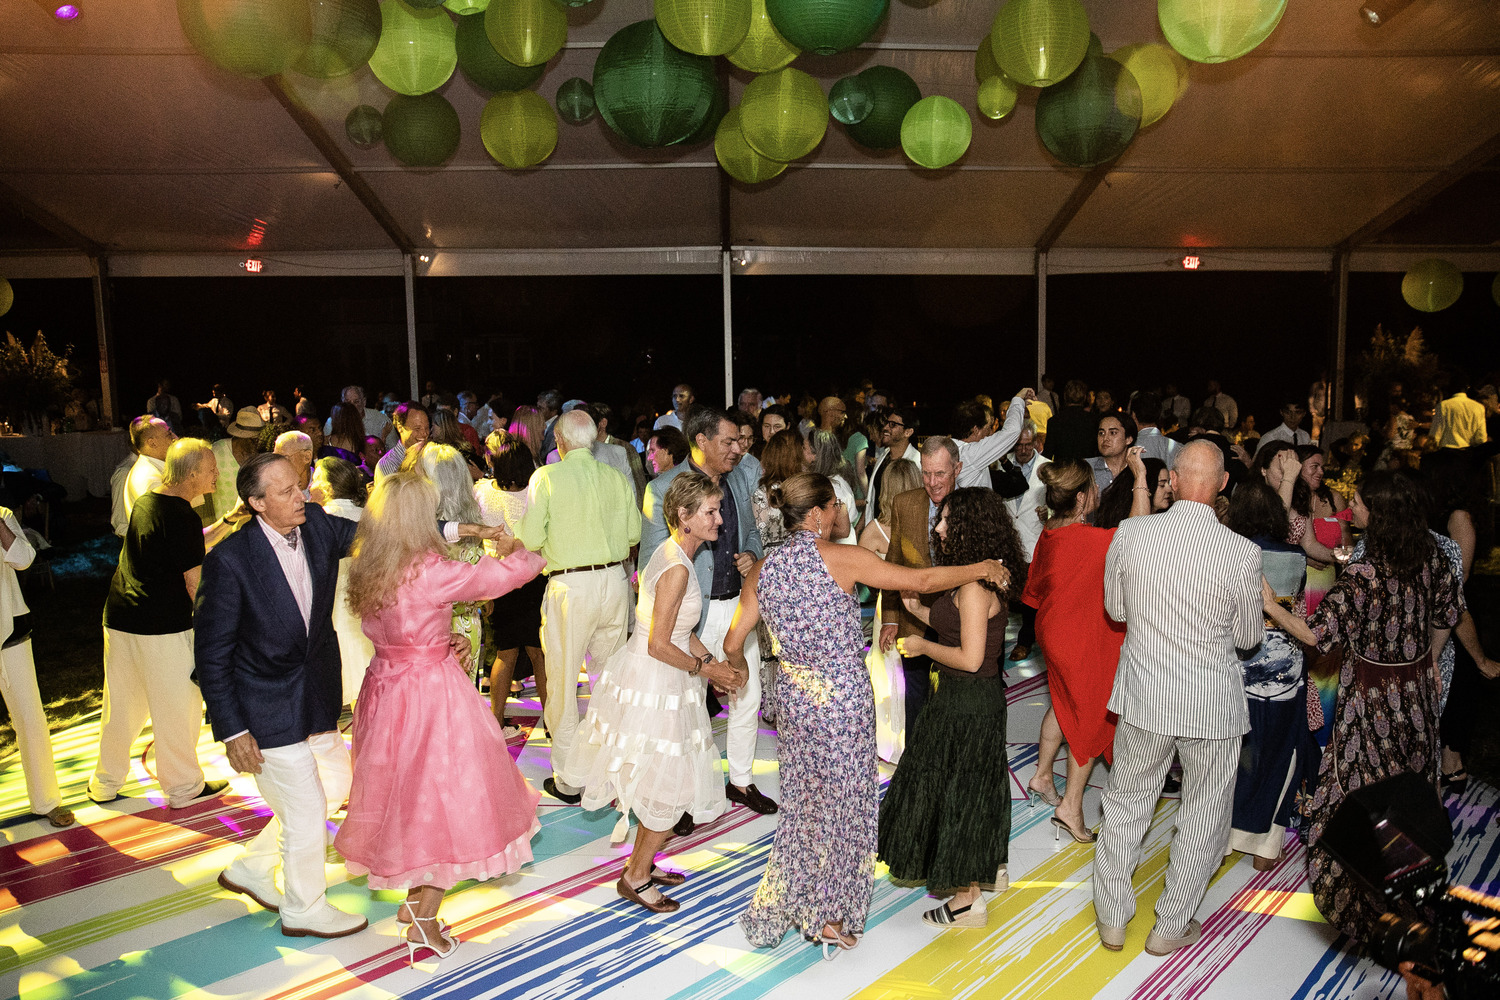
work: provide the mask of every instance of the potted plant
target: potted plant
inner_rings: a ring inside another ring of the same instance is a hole
[[[6,343],[0,346],[0,399],[5,417],[12,426],[32,435],[45,435],[49,428],[49,411],[63,408],[71,396],[71,382],[68,369],[71,346],[60,357],[50,349],[42,332],[38,331],[29,349],[12,334],[6,333]]]

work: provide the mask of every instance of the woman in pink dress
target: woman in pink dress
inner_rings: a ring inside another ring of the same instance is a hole
[[[370,889],[408,891],[397,920],[412,925],[405,934],[411,960],[424,949],[441,959],[451,954],[458,942],[436,916],[445,892],[460,881],[486,879],[516,871],[533,858],[529,841],[539,828],[534,811],[540,794],[528,786],[509,755],[499,725],[449,647],[453,603],[486,600],[505,594],[536,576],[545,561],[504,537],[499,544],[506,558],[481,557],[477,565],[446,558],[447,545],[436,529],[437,487],[418,472],[404,472],[384,478],[375,488],[356,536],[349,578],[349,603],[375,648],[354,713],[354,773],[347,814],[335,842],[352,875],[367,875]]]

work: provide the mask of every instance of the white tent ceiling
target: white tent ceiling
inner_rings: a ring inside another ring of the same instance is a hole
[[[448,165],[434,170],[404,169],[382,147],[360,151],[344,135],[343,116],[358,103],[382,107],[389,96],[367,69],[330,82],[289,74],[283,102],[271,86],[218,71],[189,48],[170,0],[78,0],[83,14],[72,23],[56,22],[38,0],[0,0],[0,253],[9,274],[61,273],[92,256],[109,257],[113,273],[214,273],[250,251],[313,269],[400,270],[401,253],[426,254],[432,274],[519,270],[716,269],[720,247],[741,248],[742,265],[848,271],[852,264],[804,248],[859,250],[869,269],[1029,270],[1034,250],[1133,267],[1193,246],[1251,266],[1303,266],[1351,248],[1370,266],[1404,266],[1406,243],[1443,246],[1479,267],[1500,256],[1500,7],[1494,0],[1417,0],[1377,29],[1359,17],[1360,0],[1292,0],[1279,28],[1254,54],[1222,66],[1193,65],[1188,90],[1167,117],[1139,135],[1121,160],[1092,174],[1058,166],[1034,134],[1032,92],[1000,123],[976,115],[973,146],[956,167],[935,173],[911,166],[898,151],[876,154],[854,145],[836,123],[813,155],[755,189],[722,182],[711,146],[642,151],[619,142],[600,120],[562,128],[556,152],[540,169],[509,173],[493,162],[479,143],[477,122],[487,96],[458,72],[442,90],[463,121],[463,143]],[[874,62],[909,71],[926,94],[945,94],[974,109],[973,51],[989,28],[998,0],[940,0],[927,8],[893,0],[888,20],[869,44],[838,57],[803,56],[796,64],[825,85]],[[599,47],[618,27],[651,16],[651,0],[598,0],[570,11],[570,40],[535,88],[550,100],[561,81],[590,74]],[[1154,0],[1084,0],[1104,48],[1161,39]],[[730,98],[736,102],[749,75],[733,72]],[[651,254],[557,252],[648,249]]]

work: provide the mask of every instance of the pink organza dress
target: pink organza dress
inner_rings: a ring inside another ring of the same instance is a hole
[[[519,548],[505,560],[483,557],[477,566],[429,554],[398,589],[393,602],[362,625],[375,648],[355,706],[352,781],[347,816],[334,842],[352,875],[366,875],[371,889],[407,889],[421,885],[449,888],[464,880],[483,880],[518,870],[533,858],[529,839],[539,830],[535,808],[540,796],[519,773],[491,710],[448,648],[453,603],[497,598],[534,578],[545,563],[541,557]]]

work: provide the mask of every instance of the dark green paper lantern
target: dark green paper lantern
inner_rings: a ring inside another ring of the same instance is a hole
[[[857,75],[844,78],[836,82],[830,90],[829,99],[830,111],[833,117],[844,125],[855,125],[865,120],[874,107],[874,98],[862,80]]]
[[[889,0],[766,0],[766,9],[773,24],[782,37],[793,46],[822,55],[830,55],[853,49],[868,39],[888,14]]]
[[[459,145],[461,128],[459,116],[446,99],[434,92],[418,96],[395,95],[387,105],[382,118],[383,136],[387,148],[398,161],[409,167],[437,167],[451,157]]]
[[[369,105],[360,105],[351,110],[345,120],[346,134],[351,142],[359,148],[368,149],[380,143],[383,136],[383,125],[381,111]]]
[[[253,78],[262,78],[282,73],[292,66],[312,40],[311,10],[306,0],[177,0],[177,10],[181,27],[193,48],[215,65],[234,73]]]
[[[1133,75],[1119,63],[1106,57],[1088,56],[1068,78],[1043,90],[1038,97],[1035,117],[1037,134],[1050,153],[1069,166],[1089,168],[1115,160],[1124,152],[1140,127],[1142,108],[1141,91]]]
[[[873,107],[866,117],[858,123],[847,127],[848,135],[861,145],[871,149],[892,149],[901,145],[901,125],[907,111],[922,98],[920,88],[908,74],[893,67],[878,65],[863,70],[858,77],[873,99]]]
[[[595,116],[597,108],[593,93],[593,88],[589,81],[576,77],[568,80],[559,86],[556,96],[556,105],[559,115],[570,124],[583,124]]]
[[[415,9],[435,9],[444,5],[444,0],[401,0]]]
[[[1431,258],[1418,262],[1404,274],[1401,288],[1404,300],[1413,308],[1419,311],[1431,313],[1441,311],[1450,307],[1458,301],[1463,289],[1463,276],[1461,271],[1449,261],[1437,258]]]
[[[592,81],[597,108],[608,126],[626,141],[641,148],[658,148],[683,142],[699,132],[712,111],[718,86],[713,58],[691,55],[671,45],[652,19],[621,27],[603,46],[595,62]]]
[[[486,31],[484,13],[474,13],[458,17],[455,39],[458,67],[475,86],[493,93],[527,89],[545,73],[546,64],[527,67],[518,66],[501,56],[494,48]]]
[[[382,21],[378,0],[310,0],[311,24],[311,41],[292,67],[296,72],[325,79],[346,75],[366,64],[375,50],[381,33]]]
[[[709,112],[701,126],[683,142],[683,145],[691,146],[713,140],[720,124],[730,109],[727,87],[716,84],[713,98]]]

